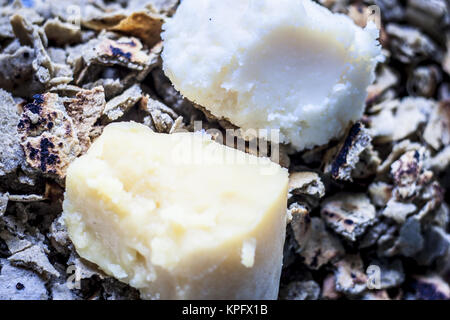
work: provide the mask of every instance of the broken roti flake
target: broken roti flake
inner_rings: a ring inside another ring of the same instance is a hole
[[[35,99],[33,103],[25,105],[18,127],[19,133],[21,137],[21,144],[26,155],[27,162],[30,166],[43,172],[60,178],[64,178],[67,167],[79,154],[81,150],[75,127],[72,120],[66,112],[62,103],[57,95],[53,93],[48,93],[41,95],[35,95]]]
[[[37,245],[34,245],[30,247],[16,253],[7,259],[15,265],[29,268],[46,277],[59,277],[60,274],[49,261],[46,254],[41,247]]]
[[[302,172],[294,172],[289,175],[289,193],[293,195],[307,195],[320,198],[325,195],[325,187],[318,174],[314,172],[304,171]]]
[[[1,193],[0,191],[0,217],[5,213],[8,203],[9,197],[8,193]]]
[[[328,232],[323,221],[317,217],[312,218],[306,218],[310,221],[306,226],[294,227],[293,226],[294,236],[299,246],[299,250],[298,252],[303,258],[306,265],[311,269],[316,270],[344,254],[344,249],[338,238]]]
[[[117,40],[107,39],[109,38],[103,38],[94,49],[96,53],[95,57],[93,58],[95,63],[106,65],[120,65],[135,70],[142,71],[150,62],[150,57],[143,49],[142,43],[136,38],[121,38]]]
[[[389,100],[372,108],[376,110],[376,108],[380,110],[379,112],[369,117],[370,131],[371,134],[374,138],[375,142],[382,143],[393,141],[398,141],[407,137],[417,132],[419,126],[427,122],[430,114],[434,107],[435,101],[419,97],[414,98],[408,97],[401,100]]]
[[[144,118],[144,123],[151,128],[156,132],[165,133],[171,132],[177,118],[179,117],[176,112],[171,109],[161,102],[147,95],[141,99],[140,104],[140,109],[150,115]]]
[[[331,172],[332,177],[337,180],[345,180],[352,181],[352,173],[360,159],[360,155],[365,149],[369,147],[371,140],[371,138],[361,122],[356,122],[350,129],[343,143],[339,148],[337,154],[331,162],[325,166],[325,172]]]
[[[32,271],[12,265],[8,260],[0,259],[1,266],[0,271],[0,300],[46,300],[49,298],[47,292],[45,280],[40,277],[39,275]]]
[[[0,176],[13,172],[24,160],[24,155],[20,145],[20,138],[17,129],[17,125],[19,122],[19,116],[17,107],[15,102],[10,94],[0,88],[0,111],[2,115],[2,120],[0,124],[0,133],[1,137],[0,142]]]
[[[78,139],[83,153],[87,151],[91,143],[90,137],[90,133],[96,122],[102,114],[106,104],[104,91],[103,87],[96,87],[90,90],[81,89],[74,98],[65,103],[67,112],[72,119],[77,132]]]
[[[430,182],[433,177],[433,173],[426,169],[425,165],[429,155],[426,149],[423,147],[417,150],[412,150],[405,153],[396,161],[391,166],[391,176],[393,177],[395,188],[394,186],[393,194],[399,199],[405,199],[410,198],[418,194],[422,187]]]
[[[387,202],[386,207],[382,211],[382,215],[392,219],[398,223],[404,223],[408,217],[414,213],[418,210],[416,205],[412,203],[408,203],[400,202],[393,198]]]
[[[367,227],[374,224],[376,220],[376,212],[375,208],[371,203],[369,198],[365,194],[359,193],[342,193],[326,199],[322,204],[321,215],[327,225],[331,227],[336,232],[348,240],[353,241],[358,237],[364,233]]]
[[[377,68],[377,76],[375,82],[367,88],[368,94],[366,101],[369,105],[373,102],[380,102],[378,100],[382,94],[392,87],[398,84],[399,78],[395,71],[385,64],[380,64]]]
[[[393,186],[387,183],[380,181],[376,181],[378,182],[374,182],[369,185],[369,194],[373,203],[377,206],[380,207],[385,207],[388,202],[391,199],[392,195]]]
[[[416,299],[425,300],[450,300],[450,287],[448,283],[443,279],[437,275],[416,276],[413,283],[413,288],[415,289],[415,293]]]
[[[358,295],[362,293],[367,287],[367,276],[365,272],[363,263],[359,255],[348,255],[341,259],[335,264],[336,290],[345,294],[352,296]]]
[[[108,119],[112,121],[116,120],[122,116],[131,108],[142,99],[142,91],[139,85],[136,84],[124,91],[123,93],[107,102],[103,112],[103,114],[107,116]]]
[[[389,38],[389,45],[393,56],[404,64],[410,64],[415,62],[419,62],[428,58],[434,59],[437,61],[441,61],[443,54],[441,50],[437,46],[428,36],[424,34],[415,27],[399,25],[400,24],[391,23],[386,26],[386,31]]]
[[[423,135],[424,140],[437,151],[443,146],[450,146],[450,100],[445,101],[441,101],[437,106],[435,106],[431,114],[430,120],[428,122]]]
[[[129,16],[122,20],[116,25],[109,28],[109,30],[115,31],[127,34],[136,37],[140,38],[147,46],[151,48],[161,40],[160,34],[162,30],[162,25],[164,21],[164,17],[150,12],[142,11],[137,12],[132,12]]]
[[[49,41],[53,41],[56,45],[60,46],[68,44],[80,43],[82,35],[81,34],[81,28],[78,26],[72,23],[63,22],[57,18],[47,20],[43,27],[46,35]]]

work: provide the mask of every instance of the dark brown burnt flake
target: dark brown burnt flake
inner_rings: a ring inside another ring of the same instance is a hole
[[[70,162],[74,160],[81,150],[77,136],[72,120],[66,113],[62,104],[59,100],[58,95],[50,93],[34,95],[34,102],[25,105],[18,126],[18,130],[21,140],[21,144],[26,156],[27,163],[32,167],[41,171],[45,174],[49,174],[60,178],[64,178],[66,169]]]
[[[352,173],[359,161],[361,153],[370,146],[371,138],[364,126],[361,122],[356,122],[350,129],[343,143],[338,147],[339,151],[338,152],[331,162],[325,165],[325,171],[326,173],[330,172],[332,177],[337,180],[343,180],[352,181]]]

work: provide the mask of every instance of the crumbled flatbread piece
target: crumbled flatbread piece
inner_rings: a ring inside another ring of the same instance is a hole
[[[343,143],[338,147],[339,151],[332,161],[332,162],[325,165],[325,173],[331,172],[332,177],[337,180],[345,180],[352,181],[352,173],[360,159],[360,155],[365,149],[369,147],[371,140],[371,138],[368,131],[361,122],[356,122],[350,129]]]
[[[320,295],[320,287],[315,281],[311,280],[305,281],[294,281],[290,283],[284,288],[281,289],[279,295],[281,300],[318,300]]]
[[[404,26],[390,22],[386,27],[386,31],[389,38],[389,45],[393,56],[404,64],[408,64],[430,58],[436,61],[441,61],[443,55],[442,52],[431,39],[416,28],[409,26]]]
[[[30,96],[30,92],[37,92],[43,90],[44,86],[33,76],[34,72],[32,63],[35,59],[35,54],[33,49],[27,46],[21,46],[16,51],[8,53],[0,53],[0,87],[18,96],[26,97]]]
[[[179,0],[150,0],[143,2],[140,0],[129,0],[127,9],[135,11],[136,10],[140,10],[144,8],[148,9],[152,12],[163,14],[168,16],[172,16],[180,2]]]
[[[59,18],[55,18],[47,20],[43,26],[43,28],[48,39],[49,40],[55,42],[56,45],[60,46],[68,44],[80,43],[81,39],[81,28],[73,23],[62,22]]]
[[[10,21],[11,16],[15,14],[19,14],[24,17],[33,24],[42,24],[45,18],[39,13],[34,10],[34,8],[30,8],[22,5],[22,1],[4,1],[4,3],[1,3],[2,10],[0,12],[0,19],[1,23],[0,34],[0,38],[13,38],[14,34],[12,31],[12,27]]]
[[[102,113],[107,116],[109,120],[113,121],[116,120],[122,116],[131,108],[142,99],[143,94],[139,84],[136,84],[131,87],[123,92],[121,95],[115,97],[106,103],[106,105]]]
[[[322,266],[343,255],[345,251],[338,238],[328,232],[323,221],[319,217],[308,218],[309,222],[304,226],[301,224],[292,224],[293,226],[294,236],[299,246],[299,250],[298,252],[303,258],[306,265],[313,270],[317,270]],[[295,221],[294,218],[291,223]]]
[[[8,203],[9,196],[8,193],[1,193],[0,191],[0,217],[5,213]]]
[[[45,281],[38,275],[32,271],[17,267],[12,265],[8,260],[0,259],[0,300],[47,300],[48,298],[47,290],[45,285]]]
[[[379,283],[380,287],[376,289],[387,289],[397,287],[403,283],[405,279],[405,276],[402,262],[399,258],[392,261],[390,261],[387,259],[374,259],[368,264],[373,266],[380,267],[380,279]]]
[[[184,130],[185,126],[183,121],[183,117],[181,116],[179,116],[174,122],[172,125],[171,130],[170,128],[169,134],[171,134],[179,131],[180,130]]]
[[[99,12],[90,16],[81,19],[81,25],[86,28],[98,31],[106,30],[118,24],[122,20],[128,17],[124,11],[114,11],[109,13],[107,12]]]
[[[424,132],[423,137],[426,142],[436,150],[438,150],[443,146],[450,146],[450,100],[445,101],[441,101],[438,105],[434,107]]]
[[[77,157],[81,150],[75,127],[71,118],[66,112],[64,107],[57,94],[50,93],[34,96],[34,102],[24,106],[22,116],[18,126],[19,133],[21,137],[21,144],[26,155],[27,162],[30,166],[43,172],[61,178],[65,178],[65,172],[69,164]]]
[[[18,195],[10,194],[9,197],[9,201],[20,202],[31,202],[47,200],[46,199],[44,195],[29,194],[27,195]]]
[[[86,279],[90,278],[94,276],[98,276],[101,280],[102,279],[106,277],[104,273],[98,269],[98,267],[94,264],[78,256],[78,254],[74,251],[72,251],[67,263],[68,266],[74,266],[75,268],[79,273],[80,278],[82,279]]]
[[[3,230],[0,234],[0,238],[4,241],[8,248],[10,256],[11,255],[13,255],[24,250],[33,246],[32,242],[26,238],[22,238],[12,233],[7,230]]]
[[[445,202],[444,202],[435,210],[434,210],[433,214],[429,216],[427,222],[430,221],[429,223],[445,229],[446,227],[450,222],[450,210],[449,205]]]
[[[375,82],[367,88],[368,94],[366,101],[367,103],[371,103],[374,101],[378,101],[379,97],[390,88],[397,85],[399,82],[399,77],[392,68],[385,64],[380,64],[377,68],[377,76]]]
[[[295,203],[290,204],[287,210],[287,222],[292,222],[291,224],[294,229],[295,227],[297,232],[305,232],[304,228],[308,226],[307,225],[304,220],[308,220],[309,219],[308,215],[310,211],[310,209],[308,205],[303,203],[297,202],[293,202]],[[293,222],[292,221],[293,219],[297,219]],[[298,229],[301,228],[302,230]]]
[[[141,99],[140,103],[139,108],[150,115],[144,118],[144,124],[148,126],[153,130],[157,132],[164,133],[169,133],[174,125],[175,121],[178,117],[177,113],[158,100],[154,99],[148,95],[146,95]]]
[[[450,34],[449,36],[447,32],[446,40],[447,48],[447,49],[442,65],[443,70],[449,75],[450,75],[450,49],[449,51],[450,45]]]
[[[0,90],[0,112],[2,116],[0,124],[0,176],[13,172],[24,160],[24,155],[20,145],[20,139],[17,130],[17,125],[19,121],[19,116],[17,106],[12,96],[7,92],[1,89]]]
[[[194,107],[193,103],[183,97],[173,86],[171,82],[165,75],[161,67],[156,67],[151,73],[157,95],[161,98],[163,103],[174,110],[176,113],[181,115],[185,118],[190,120],[189,122],[191,123],[198,117],[204,113],[195,107]]]
[[[336,195],[328,198],[322,203],[321,215],[325,222],[329,226],[337,233],[341,235],[348,240],[353,241],[358,237],[364,233],[367,227],[374,224],[376,220],[376,211],[374,206],[372,205],[368,196],[362,193],[340,193]]]
[[[392,195],[393,186],[384,182],[380,181],[376,182],[374,182],[369,185],[369,189],[368,189],[370,197],[371,197],[372,203],[379,207],[385,207],[388,202],[391,199]]]
[[[440,172],[443,171],[449,166],[450,162],[450,145],[448,145],[438,153],[428,160],[427,166],[431,169],[436,172]]]
[[[370,129],[371,134],[377,142],[381,142],[398,141],[407,137],[416,132],[419,126],[427,121],[429,116],[435,105],[435,101],[419,97],[414,98],[408,97],[401,100],[389,100],[376,107],[382,110],[378,113],[369,117]]]
[[[66,102],[65,105],[67,112],[72,119],[77,132],[79,142],[82,149],[81,152],[85,153],[88,149],[91,143],[90,137],[90,133],[95,123],[100,117],[102,114],[106,104],[104,91],[103,87],[96,87],[91,90],[81,89],[74,98]]]
[[[423,249],[415,256],[415,260],[417,261],[419,265],[426,266],[430,266],[437,258],[445,256],[449,250],[450,246],[450,236],[443,228],[436,226],[428,226],[423,234],[424,242]]]
[[[55,219],[52,223],[49,231],[47,236],[50,240],[50,244],[60,253],[68,256],[73,248],[72,244],[69,238],[66,227],[64,223],[64,219],[60,216],[60,217]]]
[[[366,248],[376,245],[377,241],[379,240],[381,236],[385,234],[389,228],[389,226],[386,222],[382,221],[379,221],[379,222],[372,226],[368,228],[366,232],[362,237],[359,243],[359,248],[363,249]]]
[[[83,85],[84,90],[85,89],[92,89],[99,86],[103,87],[106,101],[107,100],[109,100],[121,94],[125,89],[125,84],[118,78],[113,79],[111,78],[101,78],[93,82],[87,83]]]
[[[68,284],[65,282],[61,283],[57,282],[53,282],[50,288],[51,296],[52,301],[53,300],[81,300],[81,299],[74,291],[74,290],[69,289]]]
[[[424,187],[421,192],[419,197],[421,201],[426,201],[425,205],[422,207],[416,216],[417,219],[421,220],[440,206],[444,199],[444,190],[437,181],[433,181],[432,183]]]
[[[413,285],[415,289],[415,298],[419,300],[450,300],[450,287],[448,283],[444,279],[437,275],[431,274],[432,275],[418,276],[414,277],[415,281]]]
[[[334,274],[330,273],[331,274],[327,275],[323,281],[322,288],[321,297],[325,299],[334,300],[338,299],[342,296],[341,292],[336,291],[336,278]]]
[[[409,217],[406,221],[400,228],[399,236],[394,246],[395,249],[404,256],[408,257],[412,257],[422,250],[424,243],[424,239],[421,232],[421,225],[418,219],[414,217]]]
[[[11,23],[15,34],[19,39],[22,45],[32,46],[34,48],[35,58],[32,63],[33,70],[38,81],[46,86],[55,75],[54,65],[49,56],[46,50],[46,46],[48,45],[48,41],[43,30],[31,24],[18,14],[16,14],[11,17]],[[68,83],[73,79],[68,79]]]
[[[418,143],[412,142],[409,140],[404,140],[394,145],[392,150],[391,152],[385,160],[378,168],[378,173],[384,173],[384,172],[389,170],[391,166],[391,164],[407,151],[416,150],[421,149],[422,145]]]
[[[30,268],[40,274],[46,277],[58,277],[61,275],[49,261],[47,256],[41,246],[38,245],[34,245],[30,247],[16,253],[9,257],[8,260],[15,265]]]
[[[359,255],[347,255],[336,263],[335,264],[336,290],[350,296],[358,295],[362,293],[367,287],[367,276],[364,269],[363,263]]]
[[[123,37],[117,40],[109,39],[105,37],[94,47],[95,54],[92,58],[94,63],[105,65],[119,65],[134,70],[142,71],[150,62],[151,58],[143,47],[142,43],[136,38],[131,37],[129,38]]]
[[[423,147],[422,147],[417,150],[412,150],[405,153],[396,161],[391,166],[391,176],[393,177],[395,188],[394,186],[393,194],[399,199],[406,199],[417,195],[424,185],[428,184],[433,177],[433,172],[426,169],[425,165],[430,153]]]
[[[94,75],[98,75],[102,68],[109,67],[124,67],[132,71],[128,73],[121,81],[123,86],[127,87],[137,82],[143,81],[153,68],[161,64],[159,57],[162,50],[162,42],[158,43],[149,50],[143,47],[142,43],[137,38],[131,37],[123,37],[116,39],[117,34],[102,32],[95,38],[76,46],[67,48],[68,53],[67,63],[71,65],[74,70],[75,78],[75,83],[79,85],[84,82],[98,80]],[[109,69],[109,71],[113,71],[118,69]],[[106,78],[117,78],[109,76]]]
[[[408,0],[405,12],[405,18],[408,23],[416,26],[423,30],[434,38],[443,41],[444,35],[444,29],[447,24],[448,26],[448,2],[445,0]]]
[[[382,215],[392,219],[398,223],[403,223],[406,221],[407,217],[414,213],[418,210],[416,205],[412,203],[408,203],[400,202],[393,198],[391,198],[387,203],[385,208],[382,211]]]
[[[413,71],[409,74],[406,85],[408,93],[412,96],[420,96],[430,98],[434,96],[438,85],[441,81],[442,75],[440,69],[434,65],[430,66],[421,66],[413,69]]]
[[[117,24],[107,29],[110,30],[122,33],[136,37],[141,39],[144,44],[150,48],[162,40],[160,36],[162,30],[162,26],[164,22],[164,16],[146,11],[139,11],[132,13],[124,19]]]
[[[365,148],[359,156],[359,160],[356,165],[351,174],[353,179],[366,179],[375,176],[377,172],[378,166],[381,164],[381,160],[377,151],[376,151],[371,144],[366,149]]]
[[[320,198],[325,195],[325,187],[318,174],[314,172],[306,171],[301,172],[294,172],[289,175],[289,194],[294,195],[306,195]]]

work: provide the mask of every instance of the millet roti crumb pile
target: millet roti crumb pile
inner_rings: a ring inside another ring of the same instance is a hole
[[[365,115],[348,128],[345,136],[324,146],[288,155],[286,146],[281,146],[280,163],[290,170],[289,197],[286,211],[289,216],[279,299],[450,299],[450,170],[450,42],[450,22],[449,9],[445,0],[381,0],[369,1],[322,0],[318,2],[334,11],[347,14],[360,26],[366,26],[368,6],[377,5],[382,13],[380,39],[386,60],[378,65],[376,82],[370,86]],[[105,275],[92,264],[78,257],[67,235],[61,215],[66,168],[71,162],[85,152],[108,123],[132,120],[146,125],[156,132],[171,133],[179,129],[194,130],[194,121],[202,121],[204,129],[212,128],[221,130],[234,127],[228,122],[216,119],[181,96],[162,72],[160,55],[162,48],[160,35],[163,21],[175,13],[179,0],[91,1],[72,1],[71,6],[56,0],[0,0],[0,143],[0,299],[139,299],[139,293],[134,289]],[[372,283],[374,273],[381,275],[376,283]]]

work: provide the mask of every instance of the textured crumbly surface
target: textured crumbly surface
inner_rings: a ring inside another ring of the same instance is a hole
[[[377,40],[378,32],[375,26],[371,24],[364,30],[354,24],[351,19],[343,15],[334,15],[325,8],[309,0],[303,1],[289,0],[273,1],[267,0],[256,2],[246,0],[218,1],[188,0],[182,3],[173,18],[167,21],[163,28],[164,49],[162,54],[164,71],[174,85],[184,96],[207,109],[216,117],[223,118],[244,129],[280,129],[282,142],[290,143],[297,150],[325,144],[331,139],[342,135],[348,123],[359,119],[362,115],[367,94],[366,88],[374,79],[374,70],[381,51]]]
[[[157,134],[144,125],[131,122],[108,125],[85,155],[73,162],[67,172],[63,217],[78,253],[84,258],[95,263],[108,274],[140,290],[142,299],[276,299],[278,294],[286,220],[287,170],[265,158],[258,158],[212,141],[210,137],[191,133]],[[273,174],[265,174],[263,170],[271,170]]]
[[[316,0],[335,13],[347,15],[361,27],[366,27],[368,6],[375,4],[380,7],[381,17],[380,41],[385,61],[377,65],[374,84],[369,86],[364,113],[359,122],[344,128],[344,135],[319,148],[288,155],[284,145],[280,146],[280,159],[289,170],[289,196],[286,208],[290,221],[287,227],[279,299],[450,299],[449,207],[450,199],[450,147],[449,112],[450,90],[449,9],[445,0],[363,0]],[[46,137],[56,139],[66,133],[48,126],[48,111],[57,108],[57,129],[71,122],[71,139],[64,139],[65,143],[79,146],[80,151],[75,157],[65,148],[34,148],[48,160],[51,155],[57,155],[65,162],[56,167],[63,174],[65,165],[84,153],[110,122],[133,120],[161,133],[173,133],[181,129],[195,131],[194,121],[201,120],[204,129],[227,129],[231,124],[205,114],[177,91],[162,70],[160,55],[162,45],[155,35],[161,33],[161,16],[165,20],[176,12],[178,0],[86,1],[72,0],[71,5],[82,4],[84,10],[79,22],[67,9],[67,3],[59,0],[35,1],[0,1],[0,122],[0,299],[140,299],[139,291],[101,271],[98,266],[80,257],[69,238],[64,221],[61,217],[65,178],[48,172],[48,165],[42,170],[39,162],[23,150],[21,138]],[[57,104],[45,105],[40,115],[31,113],[26,105],[35,102],[34,95],[58,94]],[[321,211],[326,208],[354,221],[352,225],[345,224],[345,219],[331,220]],[[371,289],[367,284],[377,267],[381,273],[379,289]],[[21,131],[17,124],[28,115],[36,130]],[[104,108],[108,101],[119,118],[111,121]],[[267,64],[268,70],[274,70],[280,50]],[[253,243],[248,241],[241,252],[252,252]],[[245,255],[244,264],[251,265],[250,255]],[[124,93],[136,84],[143,92],[134,89]],[[280,9],[289,11],[280,1]],[[106,42],[115,49],[105,47]]]

